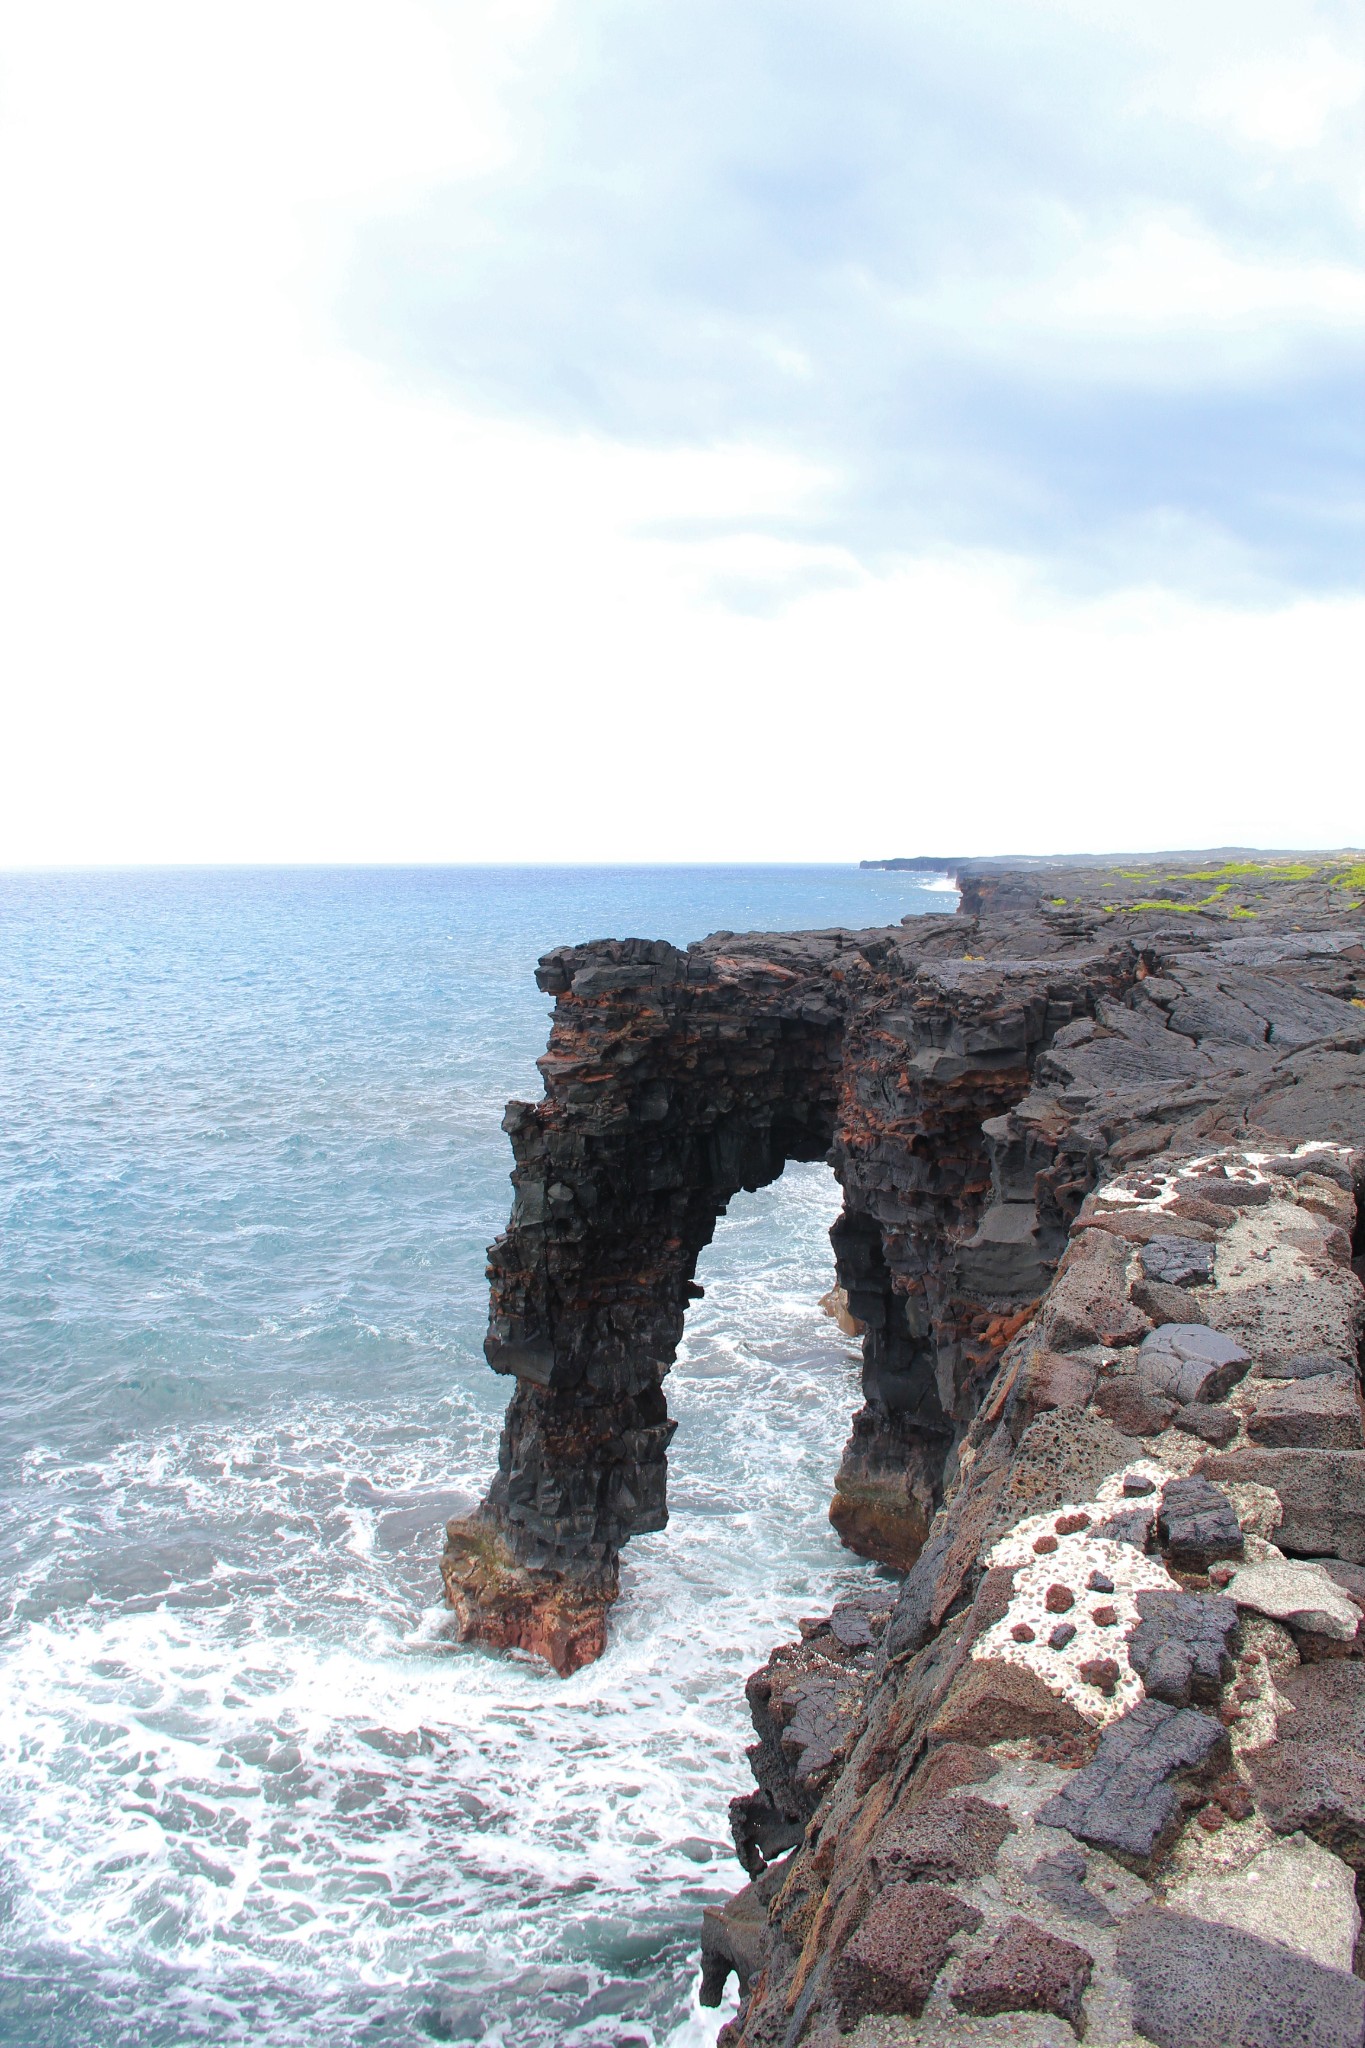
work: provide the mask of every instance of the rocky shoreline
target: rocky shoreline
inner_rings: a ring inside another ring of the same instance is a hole
[[[705,1922],[703,1997],[715,2004],[733,1971],[743,1998],[725,2048],[920,2041],[1244,2044],[1365,2042],[1355,1874],[1365,1866],[1365,1453],[1359,1375],[1365,1309],[1356,1198],[1365,1175],[1365,873],[1357,858],[1067,868],[958,864],[959,913],[872,932],[717,935],[685,951],[638,940],[562,949],[541,962],[540,985],[557,997],[541,1104],[509,1107],[517,1192],[510,1225],[491,1253],[490,1364],[516,1379],[495,1482],[477,1515],[452,1523],[442,1570],[466,1637],[538,1650],[565,1671],[601,1652],[623,1541],[663,1522],[669,1421],[662,1391],[703,1247],[732,1194],[774,1178],[788,1159],[830,1158],[845,1194],[833,1241],[847,1310],[864,1329],[863,1392],[830,1513],[849,1546],[907,1572],[902,1584],[811,1623],[749,1680],[755,1788],[732,1803],[736,1848],[751,1882]]]

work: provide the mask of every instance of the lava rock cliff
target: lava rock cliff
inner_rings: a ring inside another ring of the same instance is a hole
[[[845,1194],[833,1236],[839,1283],[863,1335],[863,1389],[830,1514],[845,1543],[906,1574],[810,1624],[749,1680],[755,1788],[732,1802],[736,1850],[751,1882],[705,1917],[702,1998],[717,2004],[733,1975],[742,1997],[724,2048],[931,2041],[1365,2044],[1365,1984],[1354,1972],[1365,1839],[1365,1454],[1359,1379],[1365,1303],[1356,1197],[1365,1171],[1365,877],[1348,862],[1244,863],[1181,871],[962,869],[960,912],[870,932],[716,935],[692,948],[618,940],[548,954],[538,979],[557,998],[541,1104],[509,1107],[517,1200],[491,1258],[490,1363],[515,1381],[496,1477],[480,1510],[450,1525],[443,1575],[465,1637],[537,1650],[565,1671],[601,1652],[623,1542],[664,1522],[668,1418],[663,1392],[702,1250],[731,1195],[774,1178],[788,1159],[829,1158]]]

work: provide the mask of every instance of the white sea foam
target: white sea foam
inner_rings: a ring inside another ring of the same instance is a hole
[[[713,2040],[718,2016],[697,2009],[690,1983],[700,1906],[743,1881],[729,1849],[726,1801],[745,1784],[743,1676],[795,1622],[865,1570],[839,1550],[823,1519],[834,1462],[857,1391],[851,1350],[813,1304],[827,1272],[833,1181],[802,1168],[724,1221],[669,1389],[680,1424],[673,1451],[671,1527],[629,1547],[608,1656],[564,1682],[536,1663],[457,1648],[433,1596],[440,1521],[476,1495],[493,1457],[492,1418],[450,1402],[442,1441],[403,1407],[357,1414],[322,1402],[294,1410],[274,1428],[175,1430],[74,1465],[36,1447],[25,1465],[33,1506],[64,1531],[66,1558],[54,1576],[50,1550],[20,1577],[20,1625],[0,1653],[5,1851],[19,1902],[10,1938],[20,1950],[75,1953],[108,1970],[156,1966],[177,1982],[179,2027],[265,2042],[349,2038],[656,2044],[692,2048]]]
[[[506,1097],[536,1095],[546,1013],[529,966],[548,945],[592,932],[638,930],[684,942],[709,930],[877,925],[944,903],[910,878],[873,870],[590,871],[0,876],[0,1560],[0,2048],[180,2048],[200,2040],[265,2048],[415,2048],[434,2039],[530,2048],[698,2048],[715,2036],[694,1995],[699,1908],[742,1880],[727,1845],[726,1800],[748,1783],[743,1678],[771,1645],[865,1569],[839,1550],[825,1520],[832,1473],[858,1391],[849,1349],[814,1304],[830,1282],[831,1176],[801,1167],[722,1223],[673,1377],[672,1526],[630,1547],[608,1657],[566,1684],[531,1663],[455,1648],[436,1600],[441,1523],[479,1498],[493,1465],[506,1389],[483,1365],[484,1248],[508,1214]]]

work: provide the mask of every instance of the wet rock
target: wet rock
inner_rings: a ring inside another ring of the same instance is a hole
[[[782,1810],[775,1802],[769,1791],[762,1789],[730,1799],[728,1810],[729,1822],[737,1858],[751,1878],[760,1875],[766,1867],[801,1841],[805,1826],[805,1814]]]
[[[1144,1589],[1135,1596],[1141,1620],[1128,1637],[1128,1658],[1142,1678],[1147,1695],[1180,1708],[1194,1704],[1216,1706],[1223,1686],[1232,1678],[1239,1615],[1232,1599]]]
[[[1247,1435],[1256,1445],[1351,1450],[1365,1449],[1360,1397],[1355,1376],[1317,1374],[1270,1385],[1247,1420]]]
[[[1186,1571],[1206,1571],[1215,1560],[1241,1557],[1245,1545],[1238,1519],[1224,1491],[1200,1476],[1192,1476],[1170,1481],[1163,1490],[1157,1522],[1157,1536],[1170,1564]]]
[[[1211,1244],[1183,1236],[1154,1236],[1143,1246],[1139,1255],[1144,1274],[1149,1281],[1181,1289],[1208,1285],[1213,1279],[1214,1249]]]
[[[878,1834],[872,1853],[872,1870],[883,1881],[929,1879],[949,1883],[982,1876],[993,1867],[1001,1845],[1014,1826],[1007,1810],[967,1792],[915,1805],[907,1815],[895,1814]]]
[[[997,1658],[973,1659],[936,1717],[929,1731],[931,1740],[963,1742],[978,1745],[1029,1736],[1067,1736],[1087,1733],[1089,1724],[1073,1705],[1049,1689],[1032,1668]]]
[[[1227,1586],[1228,1600],[1292,1627],[1352,1643],[1361,1620],[1361,1612],[1320,1565],[1297,1561],[1273,1559],[1240,1567]]]
[[[1274,1537],[1280,1549],[1310,1556],[1334,1556],[1355,1564],[1365,1564],[1365,1456],[1355,1451],[1250,1447],[1202,1457],[1196,1469],[1216,1481],[1249,1482],[1273,1489],[1282,1504],[1283,1515]]]
[[[1153,1331],[1142,1343],[1139,1353],[1139,1368],[1152,1391],[1168,1395],[1178,1403],[1220,1401],[1245,1376],[1252,1362],[1250,1353],[1235,1339],[1201,1324],[1168,1323]]]
[[[1173,1418],[1173,1426],[1218,1448],[1224,1448],[1237,1436],[1240,1426],[1239,1416],[1226,1405],[1201,1403],[1188,1403],[1177,1410]]]
[[[885,1627],[892,1607],[890,1596],[880,1600],[844,1601],[835,1606],[829,1620],[830,1630],[836,1641],[846,1649],[857,1650],[871,1647]]]
[[[1134,1912],[1119,1926],[1117,1965],[1131,1985],[1134,2024],[1143,2036],[1163,2048],[1344,2048],[1359,2048],[1365,2033],[1365,1983],[1342,1972],[1326,1969],[1287,1948],[1226,1925],[1154,1907]]]
[[[1282,1943],[1322,1966],[1348,1972],[1352,1967],[1361,1922],[1352,1871],[1340,1859],[1300,1834],[1275,1841],[1235,1872],[1191,1877],[1167,1893],[1167,1903],[1179,1913],[1232,1926],[1262,1939]]]
[[[936,1883],[892,1884],[876,1899],[833,1967],[832,1986],[838,2005],[842,2030],[849,2031],[869,2013],[888,2013],[919,2017],[947,1960],[955,1937],[975,1931],[981,1924],[981,1913]]]
[[[1197,1802],[1203,1788],[1226,1767],[1230,1757],[1229,1739],[1222,1725],[1205,1714],[1147,1698],[1103,1733],[1095,1758],[1039,1809],[1037,1819],[1045,1825],[1063,1828],[1088,1846],[1103,1850],[1143,1874],[1167,1851],[1179,1828],[1185,1806]]]
[[[741,1996],[746,1995],[750,1982],[766,1961],[772,1944],[767,1906],[784,1873],[774,1870],[746,1886],[722,1906],[709,1906],[703,1910],[701,2005],[712,2007],[719,2006],[730,1973],[736,1974]]]
[[[1017,2011],[1047,2012],[1070,2023],[1079,2036],[1082,2032],[1082,2000],[1094,1968],[1090,1952],[1022,1917],[1010,1918],[989,1950],[969,1959],[951,1995],[959,2010],[980,2016]]]

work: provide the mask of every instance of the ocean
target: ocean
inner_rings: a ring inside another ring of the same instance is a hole
[[[827,1167],[804,1165],[732,1205],[699,1269],[705,1286],[666,1389],[674,1416],[668,1529],[629,1545],[607,1656],[566,1682],[533,1661],[458,1646],[438,1597],[442,1522],[476,1503],[491,1471],[507,1388],[483,1363],[484,1248],[507,1219],[511,1157],[499,1122],[508,1096],[537,1097],[549,1005],[533,985],[535,957],[552,944],[607,935],[691,940],[709,931],[877,924],[952,902],[907,876],[845,867],[652,869],[204,870],[0,875],[0,2043],[57,2048],[471,2043],[496,2048],[704,2048],[722,2018],[695,2003],[699,1914],[745,1880],[728,1842],[727,1800],[749,1786],[743,1680],[774,1644],[874,1569],[840,1549],[825,1514],[857,1387],[857,1352],[821,1311],[839,1192]]]

